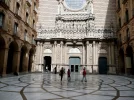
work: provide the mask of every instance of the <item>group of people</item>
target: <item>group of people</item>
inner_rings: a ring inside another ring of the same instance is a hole
[[[61,82],[62,82],[63,76],[65,73],[65,69],[62,67],[59,73],[59,74],[61,78]],[[85,79],[85,82],[87,82],[86,75],[86,69],[84,68],[82,73],[83,75],[83,77],[81,81],[83,82]],[[67,72],[68,81],[71,81],[71,72],[69,68]]]

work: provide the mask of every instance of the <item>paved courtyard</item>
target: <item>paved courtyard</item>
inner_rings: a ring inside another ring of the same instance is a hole
[[[60,78],[58,74],[54,75],[56,74],[39,73],[35,73],[37,74],[31,74],[16,76],[14,77],[0,78],[0,100],[134,100],[134,79],[129,78],[121,76],[107,75],[87,75],[87,82],[81,82],[82,76],[77,74],[72,74],[71,77],[72,77],[71,82],[68,82],[65,74],[62,84],[60,81]]]

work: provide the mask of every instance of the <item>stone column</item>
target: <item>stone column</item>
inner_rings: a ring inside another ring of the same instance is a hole
[[[56,56],[56,52],[57,42],[56,40],[54,43],[54,54],[55,64],[57,64]]]
[[[89,61],[89,41],[86,42],[87,50],[87,57],[86,64],[88,65],[89,64],[88,59]]]
[[[95,51],[95,41],[93,41],[93,65],[95,65],[96,56]]]
[[[13,72],[19,72],[20,59],[20,51],[16,51],[14,52],[13,63],[13,70],[12,68]]]
[[[54,44],[52,44],[52,66],[55,62],[54,55],[54,51],[55,47],[54,49]]]
[[[64,50],[65,56],[65,64],[67,64],[67,59],[66,61],[67,55],[67,43],[65,43],[65,52]]]
[[[61,50],[61,67],[63,63],[63,61],[62,58],[63,60],[62,55],[62,50],[63,46],[63,42],[62,40],[60,44]]]
[[[1,76],[5,76],[6,74],[7,63],[8,55],[8,48],[4,48],[0,50],[0,55],[1,53],[0,58],[0,64],[1,68],[0,66],[0,72]]]
[[[83,59],[83,65],[85,65],[85,55],[86,57],[85,52],[85,47],[83,42],[83,57],[82,55]]]

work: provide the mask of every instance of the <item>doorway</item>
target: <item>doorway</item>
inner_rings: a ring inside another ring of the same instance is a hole
[[[42,70],[47,71],[51,71],[51,57],[49,56],[45,56],[44,59],[44,69]]]
[[[80,60],[80,58],[78,57],[70,57],[69,60],[69,65],[72,73],[73,72],[79,72]]]
[[[99,60],[99,74],[107,74],[107,58],[105,57],[100,57]]]

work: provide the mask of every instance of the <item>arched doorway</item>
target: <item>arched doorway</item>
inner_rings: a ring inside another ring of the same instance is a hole
[[[22,46],[21,50],[20,59],[19,72],[23,72],[24,70],[24,66],[25,68],[24,64],[24,60],[26,55],[27,49],[25,45],[23,46]]]
[[[31,72],[32,70],[33,58],[34,52],[34,48],[31,48],[29,54],[29,61],[28,68],[28,72]]]
[[[120,49],[119,54],[119,73],[121,74],[125,74],[125,70],[124,57],[124,53],[123,49]]]
[[[9,74],[13,72],[13,69],[14,71],[16,66],[12,66],[15,64],[13,63],[17,63],[16,62],[14,57],[16,56],[14,56],[16,52],[17,50],[18,52],[18,46],[16,42],[15,41],[11,42],[9,46],[8,57],[7,66],[6,73]]]
[[[80,66],[81,62],[80,61],[80,57],[70,57],[69,60],[69,66],[71,70],[71,72],[79,72],[80,70]]]
[[[107,74],[108,69],[107,71],[108,67],[107,69],[108,66],[107,65],[107,58],[105,57],[99,57],[99,74]]]
[[[51,57],[49,56],[45,56],[44,59],[44,71],[51,71]]]
[[[133,74],[134,76],[134,72],[133,59],[133,50],[131,46],[128,46],[126,50],[127,55],[126,56],[126,62],[127,74]]]
[[[3,65],[5,53],[5,42],[4,37],[3,39],[0,35],[0,66],[1,64],[0,69],[0,75],[2,75],[4,65],[3,67]]]

